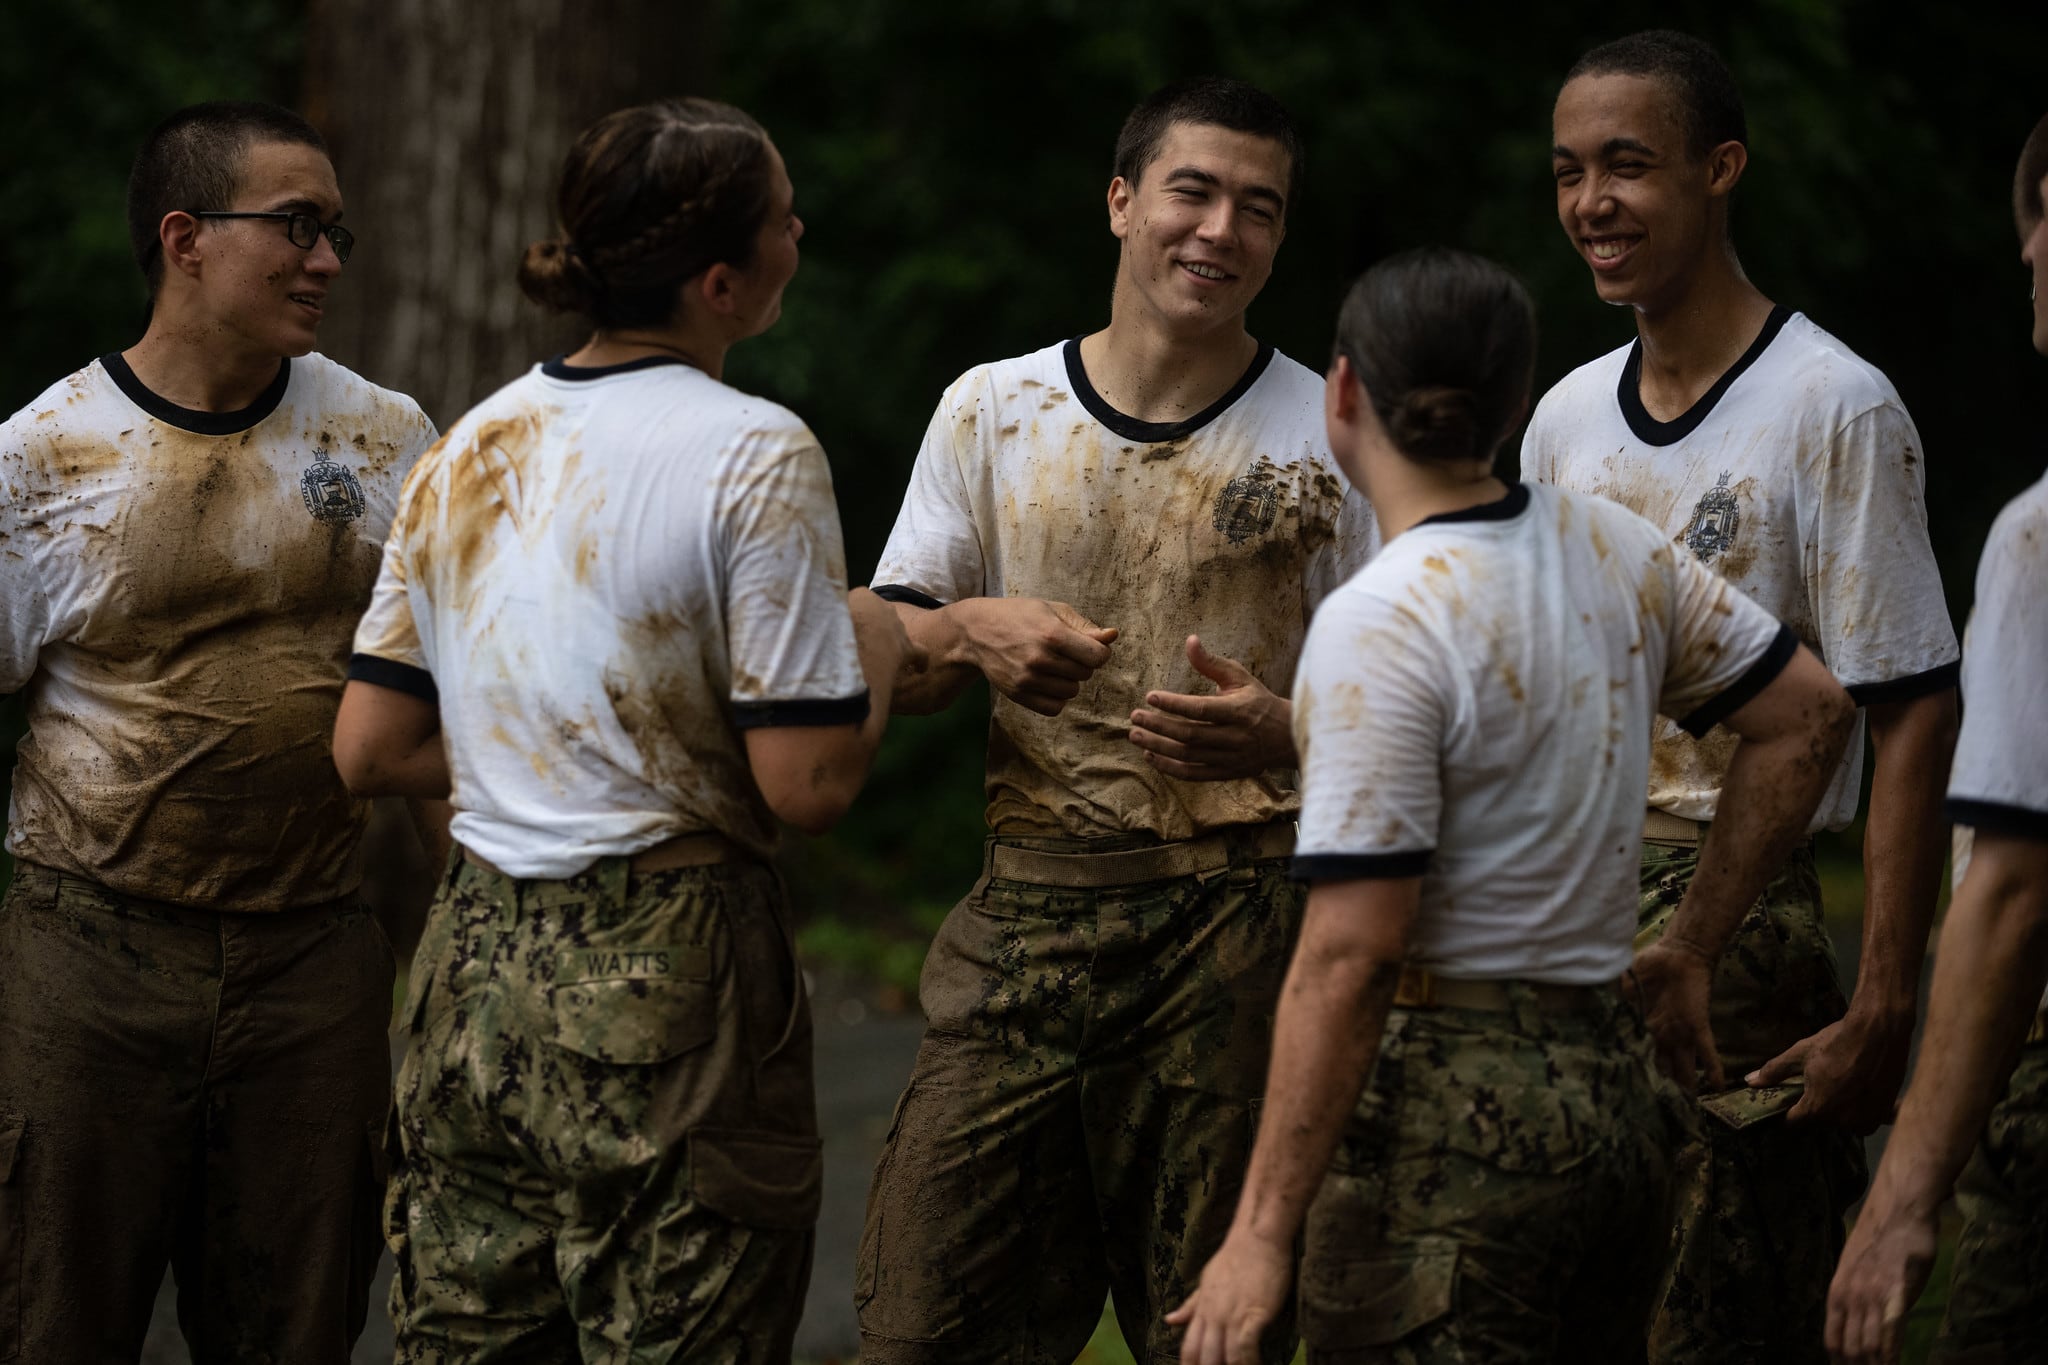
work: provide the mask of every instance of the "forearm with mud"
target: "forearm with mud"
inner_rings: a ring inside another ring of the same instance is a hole
[[[1736,747],[1717,804],[1716,816],[1699,851],[1697,869],[1660,942],[1715,962],[1748,911],[1805,835],[1806,826],[1831,781],[1853,723],[1853,714],[1831,718],[1823,711],[1815,711],[1816,723],[1765,739],[1744,738]]]
[[[981,675],[972,659],[971,642],[963,617],[963,602],[932,609],[901,603],[892,604],[914,647],[894,676],[890,707],[896,714],[915,715],[933,714],[946,708]]]
[[[1909,1027],[1917,1009],[1919,981],[1947,850],[1947,824],[1940,805],[1956,742],[1954,692],[1868,709],[1874,745],[1872,785],[1864,842],[1866,893],[1860,956],[1851,1013]]]
[[[1290,967],[1278,1005],[1264,1112],[1232,1230],[1277,1246],[1291,1247],[1328,1169],[1346,1119],[1356,1104],[1378,1050],[1401,970],[1401,961],[1349,949],[1312,951],[1305,941]]]
[[[1987,867],[1975,860],[1949,911],[1941,937],[1927,1024],[1914,1077],[1889,1140],[1872,1194],[1873,1202],[1930,1218],[1947,1196],[1967,1160],[2010,1073],[2048,973],[2048,891],[2036,868]]]

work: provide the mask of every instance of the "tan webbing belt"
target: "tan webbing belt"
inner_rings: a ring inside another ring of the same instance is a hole
[[[1402,1009],[1455,1008],[1506,1013],[1514,1008],[1510,981],[1448,978],[1415,966],[1404,966],[1393,1004]],[[1611,987],[1577,986],[1540,982],[1520,982],[1532,992],[1539,1008],[1547,1012],[1566,1012],[1580,1010],[1596,1002],[1598,993]]]
[[[1290,856],[1295,844],[1295,825],[1291,819],[1248,828],[1238,834],[1218,835],[1148,847],[1099,853],[1063,853],[1043,852],[997,843],[990,850],[990,874],[998,878],[1049,887],[1092,888],[1128,885],[1224,870],[1230,867],[1233,847],[1242,858],[1265,859]]]
[[[745,860],[749,855],[725,836],[713,831],[700,831],[679,835],[631,856],[629,867],[633,873],[646,874],[680,868],[706,866]],[[462,851],[464,860],[496,875],[510,876],[465,846]]]
[[[1645,842],[1661,844],[1695,847],[1702,842],[1707,827],[1704,823],[1682,818],[1652,807],[1646,811],[1643,838]]]

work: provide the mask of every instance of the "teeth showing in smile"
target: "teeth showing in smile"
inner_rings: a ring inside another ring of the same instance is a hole
[[[1186,269],[1202,278],[1219,281],[1227,277],[1225,273],[1219,269],[1205,264],[1193,263],[1184,263]]]
[[[1618,258],[1632,244],[1623,240],[1609,240],[1607,241],[1596,241],[1590,244],[1591,255],[1599,260],[1610,260]]]

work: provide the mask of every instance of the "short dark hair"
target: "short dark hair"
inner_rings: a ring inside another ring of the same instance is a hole
[[[1399,253],[1371,267],[1351,286],[1338,318],[1335,354],[1349,359],[1396,448],[1418,463],[1490,459],[1525,411],[1532,381],[1537,332],[1534,305],[1522,282],[1506,268],[1484,257],[1444,247],[1425,247]]]
[[[213,101],[182,108],[159,123],[146,140],[133,165],[128,185],[127,214],[131,245],[153,301],[164,279],[159,228],[165,215],[178,211],[194,213],[229,209],[238,190],[245,152],[256,142],[270,142],[305,145],[326,154],[326,143],[310,123],[294,112],[272,104],[250,101]]]
[[[2022,149],[2016,169],[2013,196],[2016,223],[2022,236],[2029,235],[2048,212],[2048,205],[2044,205],[2041,188],[2044,177],[2048,177],[2048,114],[2034,128]]]
[[[1278,141],[1289,158],[1289,180],[1284,192],[1291,207],[1303,171],[1303,149],[1300,135],[1285,107],[1273,96],[1245,82],[1217,76],[1200,76],[1174,82],[1152,93],[1131,112],[1118,135],[1112,174],[1135,188],[1144,170],[1155,160],[1168,128],[1177,123],[1211,125]]]
[[[581,133],[564,160],[557,196],[560,234],[528,246],[517,280],[528,297],[554,310],[582,314],[605,328],[667,323],[677,312],[680,287],[718,262],[745,267],[754,257],[757,235],[772,207],[774,164],[769,136],[759,123],[737,108],[705,98],[686,97],[658,101],[609,113]]]
[[[1732,73],[1718,52],[1705,41],[1675,30],[1651,30],[1624,37],[1596,47],[1584,54],[1566,75],[1565,84],[1581,76],[1624,75],[1660,80],[1675,96],[1687,153],[1696,162],[1725,141],[1748,143],[1745,111]]]

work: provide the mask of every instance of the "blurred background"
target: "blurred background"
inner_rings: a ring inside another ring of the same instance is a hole
[[[727,380],[790,405],[811,423],[832,458],[853,581],[864,582],[889,531],[924,425],[945,384],[971,364],[1028,351],[1104,324],[1116,256],[1103,205],[1114,134],[1132,103],[1169,78],[1216,71],[1262,84],[1294,109],[1308,142],[1306,173],[1273,280],[1251,314],[1255,333],[1320,369],[1343,284],[1387,251],[1437,241],[1489,252],[1524,275],[1542,310],[1538,388],[1634,335],[1630,315],[1601,306],[1555,221],[1548,178],[1549,112],[1560,76],[1586,46],[1652,24],[1684,28],[1718,44],[1748,101],[1752,160],[1734,211],[1741,259],[1766,294],[1805,311],[1890,375],[1924,435],[1932,535],[1958,626],[1967,614],[1977,551],[1999,505],[2040,474],[2048,443],[2048,370],[2028,346],[2027,276],[2019,264],[2009,196],[2017,148],[2048,103],[2048,17],[2040,7],[1934,7],[1897,0],[1340,6],[1303,0],[986,0],[976,5],[848,0],[193,0],[174,5],[69,0],[0,11],[0,87],[8,91],[0,220],[0,411],[13,411],[54,379],[140,335],[143,297],[121,217],[127,165],[151,124],[178,105],[215,97],[267,98],[302,109],[329,137],[358,245],[324,323],[322,349],[380,383],[414,394],[442,426],[526,366],[579,340],[521,298],[512,275],[525,243],[552,230],[551,190],[561,154],[578,128],[610,108],[665,93],[704,93],[740,104],[766,124],[786,157],[807,231],[781,323],[732,354]],[[786,854],[809,960],[840,987],[841,1017],[909,1011],[928,935],[978,871],[985,697],[970,696],[942,717],[898,720],[866,795],[836,832]],[[424,885],[407,836],[386,820],[371,869],[394,938],[410,942]],[[1853,945],[1861,901],[1857,830],[1823,848],[1836,934]]]

